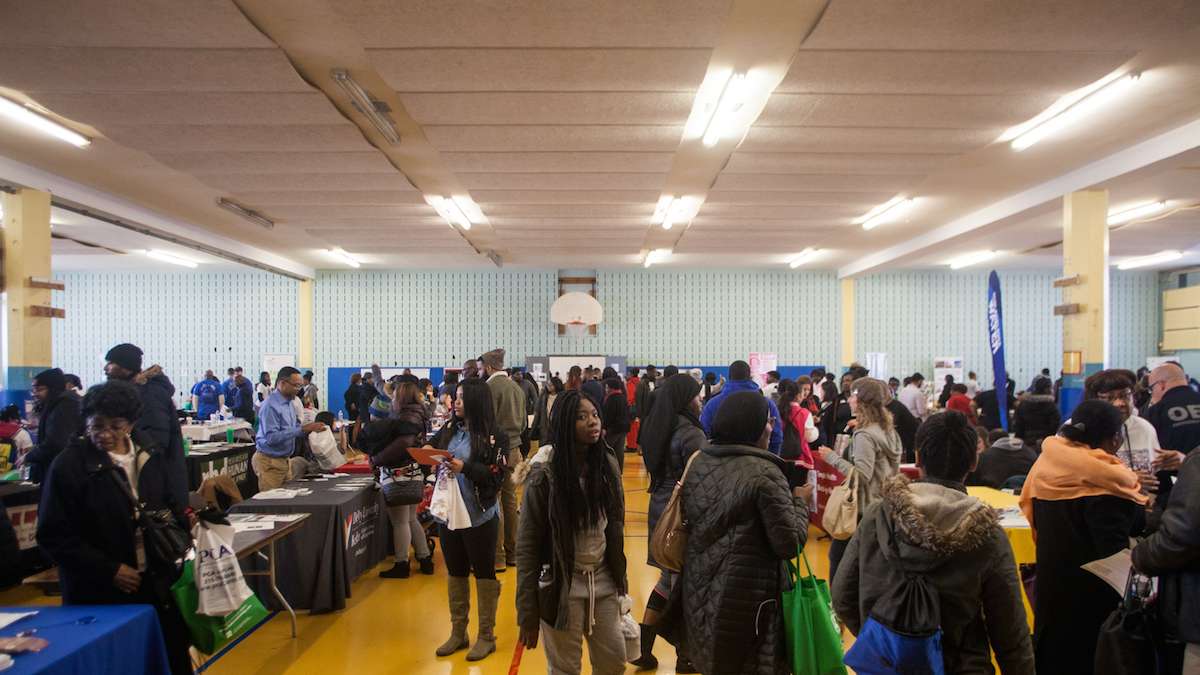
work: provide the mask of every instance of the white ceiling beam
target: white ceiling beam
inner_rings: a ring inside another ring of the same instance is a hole
[[[1104,182],[1200,146],[1200,120],[1196,120],[1025,190],[1011,195],[916,237],[878,252],[868,255],[840,268],[838,272],[839,278],[853,277],[875,271],[904,258],[925,252],[960,237],[977,232],[1004,219],[1059,198],[1066,194]]]
[[[119,220],[136,231],[231,261],[298,279],[311,279],[315,277],[314,269],[283,256],[213,233],[202,226],[167,216],[106,192],[95,189],[0,155],[0,181],[50,192],[52,197]]]

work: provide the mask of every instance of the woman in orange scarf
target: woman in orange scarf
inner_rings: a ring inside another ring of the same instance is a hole
[[[1114,456],[1123,443],[1123,416],[1113,405],[1099,400],[1088,400],[1079,405],[1057,436],[1047,437],[1042,443],[1042,453],[1028,474],[1020,499],[1021,508],[1033,528],[1037,553],[1034,644],[1037,672],[1058,675],[1092,674],[1096,644],[1100,626],[1121,599],[1119,594],[1097,577],[1079,566],[1111,555],[1129,547],[1129,537],[1143,529],[1147,495],[1143,493],[1137,476]]]

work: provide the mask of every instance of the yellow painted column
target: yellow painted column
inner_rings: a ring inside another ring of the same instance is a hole
[[[843,367],[847,367],[855,361],[855,281],[852,277],[840,280],[840,363]]]
[[[51,317],[34,315],[31,306],[51,306],[51,289],[32,287],[30,278],[50,279],[51,271],[51,250],[50,223],[51,201],[49,192],[21,188],[15,193],[0,193],[3,206],[3,238],[4,328],[6,343],[4,351],[4,403],[23,406],[28,397],[33,375],[53,365]]]
[[[298,292],[298,344],[297,367],[302,370],[314,368],[314,310],[313,280],[304,280],[299,283]]]
[[[1109,331],[1108,318],[1109,294],[1109,258],[1108,195],[1107,190],[1086,190],[1065,195],[1063,206],[1063,277],[1078,277],[1078,283],[1063,287],[1062,301],[1064,305],[1078,305],[1080,312],[1063,316],[1063,335],[1064,367],[1077,359],[1081,372],[1064,374],[1060,406],[1068,414],[1082,398],[1084,381],[1087,376],[1105,368],[1108,362]]]

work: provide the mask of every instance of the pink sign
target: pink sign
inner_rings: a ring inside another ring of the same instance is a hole
[[[766,385],[766,372],[777,369],[777,354],[773,353],[767,353],[753,352],[749,354],[749,362],[752,379],[759,384],[760,387]]]

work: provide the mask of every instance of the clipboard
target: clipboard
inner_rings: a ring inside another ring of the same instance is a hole
[[[412,458],[419,463],[424,465],[435,466],[446,460],[450,459],[454,456],[449,451],[444,450],[410,447],[407,451]]]

